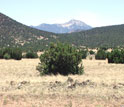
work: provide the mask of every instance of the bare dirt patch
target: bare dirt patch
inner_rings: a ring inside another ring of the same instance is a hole
[[[0,107],[118,107],[122,105],[124,105],[124,65],[120,64],[109,64],[108,65],[107,60],[102,61],[90,60],[83,60],[84,70],[85,71],[84,75],[78,76],[80,75],[59,76],[61,75],[55,76],[45,76],[41,77],[39,73],[36,69],[36,67],[39,63],[39,59],[24,59],[20,61],[10,60],[0,60]]]

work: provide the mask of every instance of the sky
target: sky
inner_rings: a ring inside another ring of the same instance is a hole
[[[72,19],[80,20],[93,27],[106,26],[111,25],[124,24],[124,0],[0,0],[0,12],[12,18],[17,21],[22,23],[26,25],[34,25],[34,26],[38,25],[42,23],[47,23],[51,24],[58,23],[62,23],[67,22]]]

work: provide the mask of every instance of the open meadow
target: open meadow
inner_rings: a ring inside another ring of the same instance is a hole
[[[107,60],[83,60],[84,70],[85,73],[81,76],[77,75],[73,76],[74,75],[64,76],[59,75],[55,76],[45,76],[41,77],[39,73],[36,69],[36,67],[40,61],[38,60],[40,59],[23,59],[19,61],[13,60],[2,60],[1,58],[0,63],[0,107],[124,107],[124,65],[122,64],[108,64]]]

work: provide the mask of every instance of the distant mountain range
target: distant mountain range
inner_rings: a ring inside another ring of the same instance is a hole
[[[64,34],[58,34],[44,31],[35,29],[28,26],[22,24],[1,13],[0,14],[0,48],[5,47],[19,47],[23,49],[24,50],[30,50],[28,49],[36,50],[40,50],[48,48],[48,47],[51,42],[55,42],[60,41],[60,42],[72,44],[74,46],[85,46],[93,48],[98,47],[104,46],[111,47],[115,47],[120,46],[124,47],[124,24],[120,25],[116,25],[103,27],[91,28],[93,29],[83,31],[70,33]],[[68,23],[66,24],[64,24],[62,25],[67,27],[70,26]]]
[[[37,29],[46,31],[56,33],[69,33],[76,32],[84,30],[88,30],[92,28],[92,27],[81,21],[73,19],[74,20],[70,20],[70,21],[63,24],[41,24],[37,26],[30,26]]]

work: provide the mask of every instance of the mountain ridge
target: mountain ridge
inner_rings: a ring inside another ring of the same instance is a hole
[[[79,31],[84,30],[88,30],[92,28],[92,27],[83,22],[78,20],[73,19],[69,21],[61,24],[48,24],[44,23],[37,26],[30,26],[37,29],[46,31],[56,33],[67,33],[74,32],[78,30],[81,30]]]
[[[120,46],[124,47],[124,24],[118,25],[108,26],[93,28],[89,30],[77,32],[70,33],[64,34],[57,34],[49,32],[38,30],[22,24],[16,21],[5,15],[0,13],[0,48],[7,47],[19,47],[23,49],[24,50],[30,50],[28,49],[37,50],[42,50],[48,48],[50,43],[59,41],[64,43],[68,43],[74,46],[79,46],[77,47],[84,46],[85,46],[93,48],[104,46],[111,47],[115,47]]]

